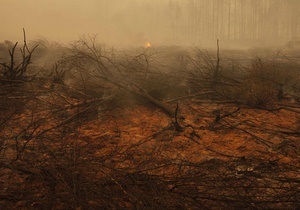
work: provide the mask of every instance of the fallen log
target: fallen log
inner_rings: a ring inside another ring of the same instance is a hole
[[[145,99],[151,103],[155,105],[161,109],[167,114],[172,117],[174,117],[175,109],[173,109],[162,102],[154,98],[150,95],[144,90],[143,89],[139,89],[132,87],[122,86],[118,86],[120,87],[127,91],[140,97]],[[185,119],[181,114],[177,114],[177,118],[180,119]]]

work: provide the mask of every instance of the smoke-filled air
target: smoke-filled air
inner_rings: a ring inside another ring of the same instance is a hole
[[[85,1],[75,0],[56,1],[44,0],[28,0],[24,1],[12,0],[1,0],[2,10],[0,16],[2,21],[0,40],[20,38],[20,29],[25,28],[32,39],[42,36],[48,39],[63,42],[73,40],[84,34],[99,34],[102,40],[113,45],[132,45],[136,46],[143,45],[147,40],[159,45],[189,45],[194,44],[206,46],[211,46],[217,38],[227,43],[239,46],[245,44],[249,47],[262,45],[266,46],[283,44],[289,40],[300,36],[299,16],[300,10],[299,1],[295,0],[171,0],[89,0]]]
[[[73,209],[77,210],[94,209],[299,209],[300,196],[300,0],[0,0],[1,11],[0,48],[0,209]]]

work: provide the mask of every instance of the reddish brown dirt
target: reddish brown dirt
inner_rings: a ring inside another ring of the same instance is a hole
[[[10,138],[9,130],[21,131],[27,122],[31,122],[30,115],[22,114],[17,115],[10,123],[10,128],[3,128],[1,136],[11,143],[3,161],[0,177],[0,207],[5,208],[42,208],[49,207],[57,209],[69,208],[88,208],[108,207],[106,203],[96,196],[92,196],[85,201],[76,203],[70,189],[70,185],[66,183],[68,179],[75,179],[73,173],[77,174],[84,179],[83,183],[95,184],[96,180],[101,180],[111,176],[111,179],[127,198],[115,202],[122,208],[132,208],[139,205],[143,206],[143,199],[133,198],[126,194],[135,193],[144,193],[142,189],[133,190],[120,180],[114,175],[120,173],[136,173],[159,176],[170,180],[168,186],[177,193],[174,199],[183,199],[179,196],[182,189],[188,195],[190,190],[198,186],[198,191],[209,198],[199,198],[195,197],[195,201],[188,200],[187,208],[196,207],[200,203],[208,205],[233,208],[238,207],[260,207],[265,202],[271,207],[281,207],[286,204],[294,208],[299,197],[295,196],[289,200],[285,198],[282,203],[276,199],[282,192],[299,193],[300,141],[299,135],[300,121],[300,108],[273,110],[252,109],[241,106],[239,110],[235,104],[223,104],[205,103],[192,99],[179,101],[179,109],[185,120],[178,121],[183,131],[175,131],[174,126],[174,120],[153,105],[147,104],[119,108],[104,112],[99,114],[98,118],[88,121],[84,120],[84,116],[74,119],[67,124],[55,127],[63,118],[51,118],[52,121],[46,120],[32,133],[32,137],[28,139],[23,135],[19,143],[19,155],[16,160],[16,152],[12,148],[14,140]],[[227,189],[217,177],[224,175],[224,180],[229,177],[233,181],[247,175],[245,183],[251,179],[249,173],[253,174],[253,187],[250,194],[240,192],[230,200],[227,195],[232,193],[231,188]],[[190,175],[200,170],[202,174],[210,171],[215,185],[215,189],[207,190],[212,186],[197,180]],[[253,198],[252,203],[234,204],[231,200],[244,194]],[[260,186],[266,186],[271,198],[261,198]],[[177,181],[192,188],[175,189]],[[286,185],[290,184],[290,188],[281,187],[277,195],[275,189],[279,184]],[[160,192],[157,186],[157,193],[163,197],[168,198],[165,191]],[[78,164],[75,173],[72,168],[72,162]],[[54,179],[56,184],[54,188],[48,186]],[[182,181],[183,177],[190,178],[190,182]],[[219,112],[221,119],[215,120]],[[51,194],[52,189],[58,196]],[[173,180],[171,176],[179,178]],[[171,104],[174,109],[176,104]],[[203,164],[199,169],[198,164]],[[21,146],[25,146],[21,152]]]

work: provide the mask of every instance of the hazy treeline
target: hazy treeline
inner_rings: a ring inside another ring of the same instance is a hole
[[[161,44],[177,43],[178,44],[188,44],[192,43],[199,44],[215,42],[216,38],[224,40],[242,40],[250,42],[257,40],[270,44],[282,44],[300,35],[300,20],[299,16],[300,8],[300,1],[294,0],[197,0],[139,1],[133,0],[121,1],[119,0],[111,2],[104,0],[97,5],[103,10],[101,23],[104,29],[107,23],[111,27],[108,29],[113,37],[124,42],[131,42],[135,44],[139,44],[149,40]]]
[[[189,34],[182,34],[185,38],[187,35],[192,42],[200,42],[206,39],[214,38],[229,39],[237,39],[268,40],[272,42],[277,41],[284,41],[299,36],[300,28],[299,14],[300,10],[300,1],[290,0],[213,0],[209,1],[205,0],[192,0],[186,1],[179,0],[175,1],[169,1],[170,8],[174,14],[178,13],[172,17],[174,38],[180,35],[180,31],[187,32]],[[186,8],[185,13],[183,10],[181,18],[180,16],[180,8]],[[189,30],[182,30],[185,26]]]
[[[14,18],[7,23],[2,23],[5,29],[1,35],[3,40],[8,39],[14,39],[13,31],[25,27],[32,38],[35,34],[57,41],[71,41],[84,34],[98,34],[103,41],[115,45],[129,45],[142,46],[148,41],[154,45],[189,45],[193,43],[201,47],[205,45],[215,46],[217,37],[224,43],[233,41],[242,45],[246,43],[261,43],[282,45],[290,40],[300,36],[300,0],[294,0],[112,0],[92,0],[84,1],[76,0],[54,1],[46,0],[42,1],[32,0],[20,3],[5,0],[2,6],[8,10],[0,14],[0,18],[5,19],[10,18],[10,14],[14,11]],[[28,12],[33,14],[28,17]]]

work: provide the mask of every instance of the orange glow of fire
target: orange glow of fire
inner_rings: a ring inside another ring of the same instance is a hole
[[[145,48],[150,48],[151,46],[152,45],[148,42],[145,43]]]

